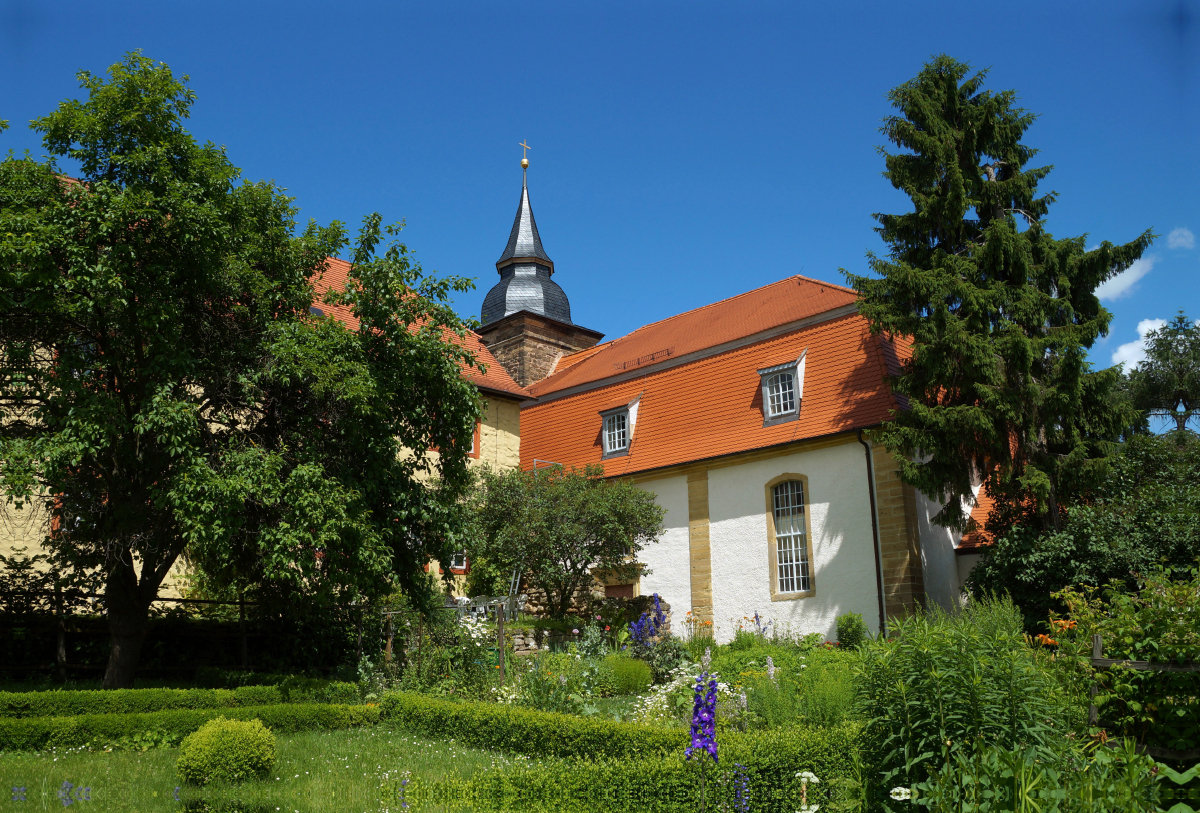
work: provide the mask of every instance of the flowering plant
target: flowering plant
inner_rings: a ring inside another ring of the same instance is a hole
[[[697,677],[694,689],[694,704],[691,728],[691,743],[685,750],[685,757],[690,760],[693,753],[699,751],[707,752],[715,764],[719,760],[715,735],[718,688],[716,679],[705,672]]]

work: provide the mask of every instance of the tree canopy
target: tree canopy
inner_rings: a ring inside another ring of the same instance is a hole
[[[860,297],[859,308],[874,333],[898,342],[902,366],[889,383],[905,405],[874,436],[897,454],[903,480],[945,504],[935,520],[951,528],[967,528],[973,488],[981,479],[1007,518],[1024,517],[1052,530],[1062,527],[1061,501],[1101,475],[1113,442],[1135,419],[1129,404],[1117,396],[1119,370],[1091,370],[1085,352],[1107,329],[1111,318],[1094,293],[1098,285],[1135,263],[1155,236],[1148,230],[1124,246],[1105,242],[1087,251],[1084,236],[1056,240],[1046,229],[1044,219],[1056,195],[1037,191],[1051,168],[1028,166],[1037,151],[1020,140],[1036,118],[1016,105],[1016,92],[984,90],[985,70],[971,75],[970,66],[943,55],[930,60],[916,77],[887,94],[897,113],[885,119],[881,131],[900,151],[883,150],[888,182],[911,198],[912,212],[874,215],[888,255],[867,254],[874,276],[843,272]]]
[[[1130,396],[1135,407],[1145,412],[1147,416],[1174,421],[1176,431],[1181,433],[1186,430],[1188,423],[1200,420],[1200,327],[1180,312],[1171,322],[1146,334],[1146,358],[1128,372]]]
[[[657,505],[654,495],[625,480],[605,480],[602,467],[592,465],[582,470],[553,466],[532,472],[483,470],[476,505],[478,530],[467,554],[485,560],[491,567],[510,573],[517,569],[535,585],[547,591],[548,604],[555,616],[567,615],[576,592],[590,588],[596,570],[621,581],[631,581],[647,571],[635,558],[645,545],[657,540],[663,532],[664,509]]]
[[[469,480],[466,453],[481,409],[477,392],[461,371],[476,362],[459,340],[468,328],[449,307],[449,293],[470,288],[468,280],[428,277],[378,215],[367,216],[354,247],[348,284],[325,299],[348,306],[359,323],[355,330],[310,310],[327,258],[351,246],[341,223],[297,229],[294,203],[272,184],[244,182],[222,148],[197,142],[183,127],[196,96],[167,66],[133,52],[102,76],[78,74],[86,99],[66,101],[31,126],[42,135],[48,160],[11,155],[0,164],[0,484],[8,512],[43,505],[53,521],[47,544],[59,568],[90,574],[103,589],[113,643],[104,686],[129,686],[134,675],[149,606],[172,565],[184,553],[211,585],[284,601],[370,597],[397,584],[419,595],[428,589],[422,566],[457,549],[462,498]],[[59,160],[78,168],[78,179],[66,179]]]

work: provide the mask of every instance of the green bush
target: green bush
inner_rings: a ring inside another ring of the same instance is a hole
[[[240,708],[171,710],[148,713],[84,715],[57,717],[0,718],[0,751],[33,750],[55,747],[101,746],[126,742],[136,737],[151,737],[156,744],[174,744],[209,720],[222,716],[232,719],[259,719],[274,731],[281,733],[326,729],[341,729],[378,723],[380,716],[380,706],[281,704],[277,705]]]
[[[285,701],[279,689],[275,686],[241,686],[233,690],[238,706],[276,705]]]
[[[1009,599],[973,601],[961,612],[951,616],[935,607],[925,615],[893,621],[893,640],[875,639],[861,649],[862,665],[857,690],[857,705],[868,725],[869,761],[876,766],[886,787],[912,785],[925,779],[931,765],[947,763],[959,754],[993,746],[1007,749],[1048,748],[1065,734],[1065,695],[1055,676],[1025,641],[1021,615]]]
[[[246,704],[231,690],[183,689],[126,689],[104,691],[94,690],[22,692],[18,693],[0,692],[0,717],[40,717],[111,713],[140,713],[174,709],[228,708]]]
[[[650,667],[644,661],[613,654],[604,659],[604,663],[612,673],[613,679],[613,693],[619,695],[630,695],[639,694],[648,689],[652,681],[652,675]]]
[[[660,684],[666,682],[669,678],[672,671],[681,665],[687,658],[687,649],[683,641],[673,636],[669,636],[660,640],[638,655],[647,663],[650,668],[654,684]]]
[[[842,647],[848,649],[858,649],[869,637],[867,625],[859,613],[848,612],[839,616],[836,621],[837,640]]]
[[[700,808],[700,766],[685,759],[681,748],[662,755],[631,752],[635,758],[616,758],[608,754],[582,759],[549,759],[541,753],[539,761],[519,761],[444,783],[434,795],[455,810],[593,810],[666,813],[693,813],[700,809],[738,810],[733,801],[734,772],[741,770],[751,789],[747,810],[756,813],[791,813],[800,807],[798,771],[812,771],[821,781],[809,789],[808,802],[826,810],[836,809],[834,802],[852,803],[859,767],[856,755],[861,731],[855,725],[823,729],[796,729],[746,734],[718,734],[719,768],[708,763],[706,788],[707,806]]]
[[[384,695],[381,704],[384,718],[409,731],[438,739],[451,739],[469,746],[538,756],[612,758],[661,753],[683,749],[689,740],[687,730],[667,730],[638,725],[496,704],[456,702],[410,692],[393,692]]]
[[[258,720],[229,720],[221,716],[209,721],[183,739],[177,764],[177,771],[184,781],[195,784],[205,784],[213,780],[237,782],[267,775],[276,762],[275,735]]]

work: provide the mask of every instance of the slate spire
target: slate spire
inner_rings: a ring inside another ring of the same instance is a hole
[[[497,270],[517,260],[532,260],[540,262],[548,266],[552,275],[553,263],[543,249],[530,203],[527,182],[527,166],[523,166],[522,171],[523,179],[521,197],[508,242],[501,257],[497,262]],[[527,165],[527,161],[522,162]]]

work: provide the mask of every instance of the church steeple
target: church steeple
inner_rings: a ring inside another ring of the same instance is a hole
[[[555,266],[544,250],[530,204],[527,177],[528,159],[523,157],[521,197],[507,244],[496,266],[501,278],[484,298],[478,333],[493,355],[519,384],[526,386],[549,375],[560,357],[595,345],[604,334],[573,324],[570,305],[561,287],[551,279]]]
[[[553,263],[544,251],[529,200],[527,177],[528,159],[523,159],[521,198],[507,244],[500,259],[496,263],[498,271],[502,272],[504,266],[523,260],[538,262],[547,265],[553,275]]]

